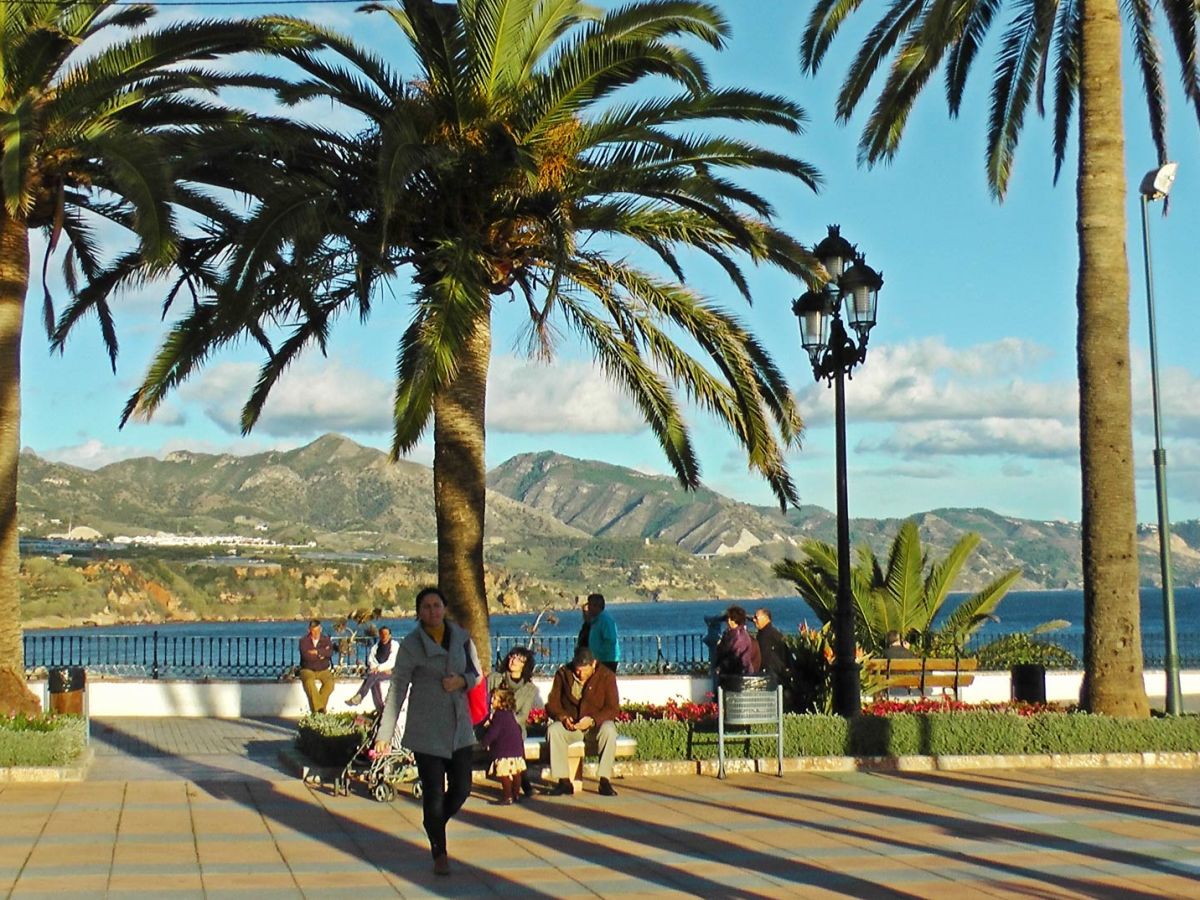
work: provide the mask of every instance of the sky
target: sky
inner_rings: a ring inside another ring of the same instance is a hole
[[[867,357],[847,385],[850,514],[857,517],[904,516],[941,507],[986,507],[1017,518],[1079,521],[1080,512],[1075,354],[1075,155],[1071,151],[1055,186],[1049,127],[1030,110],[1007,199],[1000,205],[987,193],[984,146],[991,56],[978,61],[959,119],[948,118],[939,74],[918,102],[894,162],[869,170],[856,164],[857,137],[869,104],[845,127],[834,121],[835,92],[858,42],[850,30],[836,41],[818,78],[801,73],[797,52],[809,3],[773,4],[768,17],[760,0],[726,0],[719,5],[733,26],[727,49],[704,54],[716,84],[746,86],[791,97],[808,111],[808,128],[803,136],[754,135],[817,166],[824,179],[818,194],[784,178],[749,179],[775,203],[779,225],[805,243],[817,243],[834,222],[885,278]],[[395,347],[409,314],[403,282],[365,327],[346,319],[336,325],[326,358],[311,352],[278,384],[255,431],[241,437],[238,414],[254,382],[259,357],[247,347],[221,354],[178,390],[150,422],[118,427],[119,415],[166,329],[154,292],[124,297],[114,305],[121,348],[115,375],[109,367],[94,319],[81,323],[60,356],[50,356],[40,320],[41,284],[34,265],[24,338],[22,444],[46,458],[91,468],[128,458],[178,450],[241,454],[298,447],[331,430],[384,450],[389,447]],[[516,331],[524,304],[497,303],[487,416],[489,468],[519,453],[548,450],[666,475],[666,459],[634,408],[593,365],[589,355],[566,334],[551,367],[525,359]],[[1200,360],[1195,299],[1200,272],[1200,128],[1177,88],[1177,70],[1168,57],[1170,153],[1181,164],[1166,218],[1154,203],[1150,219],[1163,419],[1172,520],[1200,518]],[[751,269],[752,306],[716,270],[701,261],[689,269],[689,284],[742,317],[788,375],[807,426],[802,447],[787,457],[803,503],[834,508],[833,391],[814,381],[790,305],[804,288],[791,277],[765,269]],[[1126,77],[1127,200],[1138,520],[1149,523],[1156,518],[1149,352],[1138,182],[1156,163],[1135,73]],[[737,443],[714,421],[693,409],[689,415],[707,487],[748,503],[773,504],[767,485],[749,470]],[[393,26],[341,4],[240,8],[241,15],[280,10],[347,31],[408,73]],[[162,19],[232,14],[227,7],[165,9]],[[428,435],[408,458],[429,464],[433,452]],[[316,112],[333,126],[344,122],[328,107]],[[60,306],[66,291],[50,282]]]

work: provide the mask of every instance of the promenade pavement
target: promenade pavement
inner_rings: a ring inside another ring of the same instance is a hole
[[[809,897],[1194,897],[1200,895],[1200,771],[1047,770],[917,774],[859,773],[650,778],[619,778],[617,798],[599,797],[589,781],[582,797],[536,797],[521,806],[495,806],[491,788],[478,789],[450,828],[451,877],[434,877],[416,803],[406,792],[390,805],[305,784],[285,770],[278,753],[290,744],[292,723],[282,720],[113,719],[93,721],[95,763],[83,784],[0,784],[0,892],[9,897],[371,897]]]

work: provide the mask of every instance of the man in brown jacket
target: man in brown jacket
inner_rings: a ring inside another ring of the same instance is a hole
[[[592,652],[586,648],[578,648],[571,663],[560,668],[555,676],[546,705],[547,714],[552,720],[546,733],[550,751],[551,775],[558,782],[550,792],[553,796],[574,794],[574,787],[569,775],[567,745],[589,738],[595,738],[599,753],[599,794],[613,797],[617,794],[611,783],[618,737],[615,722],[619,710],[619,698],[615,673],[603,666],[599,666]]]

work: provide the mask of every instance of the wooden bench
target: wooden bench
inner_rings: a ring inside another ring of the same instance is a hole
[[[916,689],[922,697],[931,688],[953,689],[955,700],[959,699],[960,689],[973,683],[977,664],[977,659],[931,658],[926,659],[912,658],[887,659],[881,658],[866,660],[865,667],[869,675],[882,679],[882,686],[876,695],[889,698],[889,692],[894,689]]]

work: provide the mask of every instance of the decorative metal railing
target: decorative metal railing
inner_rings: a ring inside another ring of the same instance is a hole
[[[82,666],[97,674],[144,678],[277,679],[291,675],[299,660],[297,639],[289,636],[209,636],[165,634],[156,630],[142,634],[108,635],[25,634],[24,659],[27,670]],[[702,634],[652,635],[636,634],[621,636],[621,674],[682,674],[708,671],[709,651]],[[498,663],[513,646],[532,646],[537,657],[537,672],[548,675],[573,656],[576,640],[573,635],[499,635],[492,638],[492,663]],[[341,674],[352,675],[362,673],[373,638],[334,638],[345,652],[335,656],[335,666]],[[1177,637],[1182,668],[1200,668],[1200,634],[1180,633]],[[1146,668],[1163,667],[1163,635],[1147,632],[1142,636]],[[1082,637],[1076,634],[1048,635],[1043,638],[1082,656]],[[1000,633],[972,635],[963,652],[969,656]]]

